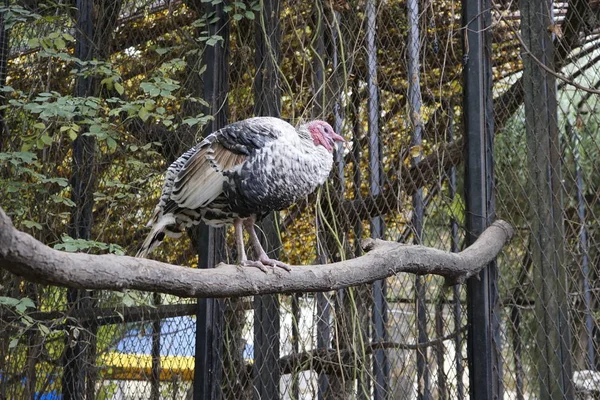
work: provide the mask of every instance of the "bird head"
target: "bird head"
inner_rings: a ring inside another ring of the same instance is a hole
[[[312,138],[315,145],[321,145],[331,152],[334,150],[336,141],[345,142],[344,138],[336,133],[331,126],[327,122],[320,120],[314,120],[307,124],[308,131],[310,132]]]

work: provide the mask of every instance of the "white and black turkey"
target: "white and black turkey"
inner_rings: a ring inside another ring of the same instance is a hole
[[[327,122],[317,120],[301,125],[297,129],[281,119],[270,117],[255,117],[231,124],[213,133],[181,156],[169,166],[161,196],[152,218],[148,224],[152,229],[136,256],[145,257],[167,236],[176,238],[181,236],[184,229],[201,221],[213,226],[234,225],[239,265],[257,267],[264,270],[266,265],[279,267],[289,270],[289,265],[268,257],[259,240],[254,227],[255,222],[271,211],[284,209],[311,193],[328,178],[333,162],[333,153],[337,141],[344,141]],[[247,260],[243,238],[243,226],[248,231],[257,261]]]

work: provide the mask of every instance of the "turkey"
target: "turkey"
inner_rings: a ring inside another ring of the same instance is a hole
[[[238,261],[241,266],[257,267],[266,272],[266,266],[279,267],[289,271],[289,266],[282,262],[269,258],[260,243],[254,227],[254,223],[270,212],[284,209],[311,193],[326,180],[332,167],[336,142],[344,141],[343,137],[337,134],[327,122],[315,120],[295,128],[281,119],[270,117],[255,117],[231,124],[211,134],[198,144],[186,152],[168,167],[161,196],[152,218],[148,224],[152,229],[136,256],[145,258],[166,236],[177,238],[181,236],[184,229],[203,221],[208,225],[219,227],[228,224],[234,224]],[[247,230],[257,260],[247,260],[244,244],[243,227]]]

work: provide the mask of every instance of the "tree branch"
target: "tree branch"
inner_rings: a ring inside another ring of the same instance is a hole
[[[28,312],[26,315],[36,321],[48,324],[53,325],[54,329],[61,329],[62,325],[56,325],[56,320],[68,319],[76,322],[83,326],[88,326],[93,325],[100,326],[121,323],[126,323],[157,320],[176,317],[195,315],[197,311],[197,304],[166,304],[153,307],[145,306],[94,308],[89,307],[78,309],[73,308],[66,311],[38,311]],[[20,320],[23,316],[16,312],[2,313],[0,309],[0,322],[9,323]],[[7,310],[12,311],[9,307]]]
[[[281,374],[290,374],[297,373],[301,371],[311,370],[317,373],[340,374],[340,368],[349,368],[349,376],[352,376],[353,368],[357,363],[362,364],[366,361],[364,357],[372,354],[378,349],[413,350],[424,349],[439,344],[463,334],[468,329],[467,325],[447,335],[421,343],[405,343],[387,342],[383,341],[370,343],[365,346],[363,355],[355,349],[315,349],[301,353],[295,353],[279,358],[279,367],[281,370]]]
[[[222,264],[216,269],[194,269],[164,263],[153,260],[122,256],[62,252],[49,248],[29,235],[16,229],[0,207],[0,267],[30,281],[75,288],[119,290],[130,289],[164,293],[185,297],[230,297],[273,293],[318,292],[334,290],[375,281],[403,272],[422,275],[433,274],[444,276],[450,283],[461,283],[478,272],[497,256],[502,247],[513,236],[513,229],[508,223],[498,220],[487,229],[473,245],[459,253],[451,253],[422,246],[413,246],[379,240],[367,239],[363,241],[363,246],[368,253],[361,257],[331,264],[293,267],[291,272],[276,270],[266,274],[255,268],[244,268]]]

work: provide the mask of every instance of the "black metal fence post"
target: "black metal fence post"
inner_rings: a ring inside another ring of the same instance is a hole
[[[4,86],[6,83],[7,71],[7,67],[9,56],[9,46],[10,30],[7,26],[4,14],[0,14],[0,86]],[[5,119],[5,109],[0,110],[0,152],[2,152],[4,147],[4,141],[8,139],[9,134]],[[0,105],[5,105],[7,100],[5,94],[0,94]],[[5,0],[1,3],[6,7],[10,4],[9,0]]]
[[[90,239],[91,235],[94,184],[95,140],[94,136],[85,136],[85,128],[72,143],[73,170],[71,179],[72,199],[75,205],[71,217],[70,236],[74,238]],[[89,341],[87,332],[78,325],[67,323],[67,341],[63,361],[64,366],[62,382],[63,398],[67,400],[81,399],[85,397],[86,364]],[[93,0],[77,0],[76,5],[77,11],[75,56],[82,61],[90,61],[93,57],[94,47],[92,41],[94,31]],[[67,301],[70,308],[80,308],[91,305],[90,292],[85,290],[67,289]],[[75,96],[84,97],[92,95],[92,77],[78,76],[75,85]]]
[[[198,299],[197,307],[195,368],[194,379],[194,399],[214,399],[219,398],[221,385],[222,367],[220,352],[222,348],[223,316],[223,304],[221,299]],[[213,46],[206,46],[203,56],[203,64],[207,66],[203,76],[203,97],[209,104],[208,113],[214,117],[213,121],[205,126],[205,133],[208,134],[226,125],[228,110],[227,104],[228,82],[229,28],[227,15],[224,11],[224,4],[220,3],[214,6],[209,3],[205,3],[204,10],[206,14],[213,16],[207,26],[209,35],[219,35],[224,39]],[[199,228],[199,237],[197,247],[199,257],[198,268],[212,268],[223,259],[225,242],[223,228],[214,228],[201,224]]]
[[[465,185],[467,245],[473,243],[482,231],[490,224],[494,214],[493,133],[492,77],[491,64],[491,42],[489,36],[489,29],[491,21],[490,4],[489,0],[467,0],[463,3],[464,67],[464,96],[463,101],[466,144]],[[467,283],[468,319],[469,323],[468,340],[468,353],[471,398],[480,400],[502,398],[502,382],[499,350],[498,293],[497,267],[494,261],[476,277],[471,278]]]

